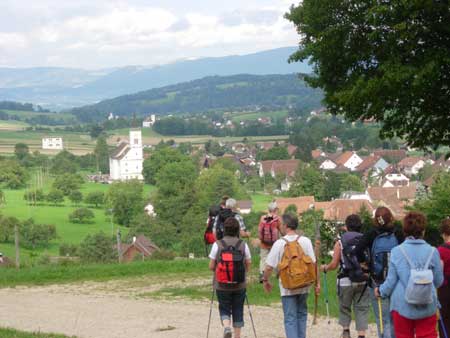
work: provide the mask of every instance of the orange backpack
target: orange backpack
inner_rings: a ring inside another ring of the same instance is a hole
[[[296,289],[309,286],[315,283],[316,279],[316,274],[315,265],[310,257],[305,254],[301,246],[298,242],[299,236],[297,236],[296,240],[290,242],[283,238],[286,243],[281,261],[278,266],[278,271],[282,286],[286,289]]]

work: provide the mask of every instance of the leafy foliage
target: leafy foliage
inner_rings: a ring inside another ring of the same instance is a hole
[[[96,146],[94,150],[94,153],[96,157],[97,166],[99,171],[102,173],[109,173],[109,149],[106,140],[106,136],[104,135],[100,135],[97,139]]]
[[[72,223],[77,223],[84,224],[91,223],[95,217],[93,211],[87,208],[80,208],[75,210],[70,214],[69,215],[69,221]]]
[[[83,178],[78,174],[64,173],[66,174],[59,175],[56,177],[52,185],[54,189],[62,191],[66,197],[67,196],[70,195],[71,192],[75,190],[79,190],[84,182]]]
[[[109,236],[102,232],[92,235],[88,235],[81,243],[79,248],[79,252],[80,258],[83,262],[92,263],[109,263],[117,259],[117,253],[114,249],[114,242],[113,238]]]
[[[28,219],[21,225],[20,230],[20,242],[24,247],[32,249],[36,249],[38,247],[48,247],[50,241],[56,238],[56,229],[54,225],[36,224],[33,219]]]
[[[72,190],[69,195],[69,198],[72,203],[77,204],[78,204],[83,201],[83,194],[78,190]]]
[[[404,138],[415,147],[435,146],[441,144],[450,146],[450,134],[447,127],[450,123],[450,115],[448,109],[450,94],[448,88],[450,69],[450,33],[447,26],[450,21],[450,11],[447,1],[366,2],[356,1],[349,3],[331,0],[318,1],[314,0],[305,0],[290,10],[286,17],[293,22],[302,36],[299,51],[290,57],[292,61],[310,60],[315,66],[313,76],[307,77],[306,81],[314,87],[321,87],[325,92],[325,101],[333,113],[342,113],[350,120],[374,119],[383,123],[382,135],[390,137],[396,135]]]
[[[24,187],[28,178],[28,173],[17,161],[13,160],[2,160],[0,163],[0,183],[3,183],[7,188],[14,189],[18,189]]]
[[[94,191],[87,194],[84,201],[88,204],[95,205],[96,209],[99,205],[104,205],[105,195],[102,191]]]
[[[144,161],[143,166],[143,174],[146,183],[152,184],[156,184],[156,177],[158,173],[165,165],[169,163],[185,161],[187,159],[189,159],[189,157],[183,154],[176,149],[166,146],[164,146],[154,152],[151,156]]]
[[[51,203],[55,205],[62,204],[64,201],[64,193],[60,190],[57,189],[53,189],[47,194],[46,199],[49,203]]]
[[[125,226],[129,226],[132,219],[137,215],[141,213],[144,207],[143,191],[143,187],[142,183],[136,180],[132,180],[130,181],[113,183],[110,188],[106,196],[106,200],[109,206],[112,210],[115,222]]]

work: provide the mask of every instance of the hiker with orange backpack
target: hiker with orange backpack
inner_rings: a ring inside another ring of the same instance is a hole
[[[260,243],[260,282],[262,283],[263,274],[267,257],[274,243],[279,239],[280,219],[277,214],[278,208],[276,202],[271,202],[268,206],[268,214],[262,216],[259,223],[258,230],[259,237]]]
[[[307,299],[309,291],[316,282],[316,259],[313,246],[310,239],[297,233],[298,224],[298,220],[296,216],[289,214],[283,214],[280,230],[284,236],[275,242],[266,260],[266,265],[263,278],[264,289],[268,292],[272,292],[272,286],[269,279],[274,269],[278,269],[279,281],[284,317],[285,334],[287,338],[306,338],[306,333],[307,317],[308,313],[307,308]],[[316,283],[315,293],[320,294],[320,283]]]
[[[210,260],[209,266],[210,270],[214,271],[214,288],[216,292],[219,304],[220,317],[224,328],[224,338],[232,338],[232,332],[231,325],[234,329],[234,338],[241,338],[241,329],[244,325],[244,304],[246,297],[246,275],[250,268],[251,260],[251,254],[248,246],[244,241],[239,238],[240,226],[239,222],[233,217],[228,217],[224,223],[224,236],[221,240],[217,240],[213,245],[209,256]]]

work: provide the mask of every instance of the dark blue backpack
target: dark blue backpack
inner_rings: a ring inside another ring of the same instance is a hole
[[[341,238],[341,247],[342,245],[341,260],[340,273],[337,278],[341,278],[348,277],[352,282],[357,283],[366,282],[368,279],[368,275],[366,271],[364,271],[354,251],[355,248],[363,236],[362,233],[349,231],[343,234]]]
[[[378,235],[375,239],[372,245],[371,256],[371,274],[372,278],[375,282],[378,285],[382,284],[385,280],[387,276],[390,257],[391,252],[394,247],[398,246],[399,243],[394,233],[385,232]]]

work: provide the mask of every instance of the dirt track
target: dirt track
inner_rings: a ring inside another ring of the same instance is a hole
[[[163,301],[136,297],[141,291],[145,291],[143,287],[128,291],[124,285],[127,281],[112,283],[95,283],[59,286],[7,289],[0,289],[0,327],[9,327],[27,331],[55,332],[85,338],[191,338],[206,337],[206,330],[209,311],[209,302],[194,302],[186,300]],[[281,306],[272,307],[251,307],[259,338],[284,338]],[[339,338],[341,331],[334,319],[329,326],[323,318],[317,326],[308,325],[308,338]],[[210,338],[222,337],[217,308],[215,303],[212,320]],[[253,337],[246,307],[246,327],[243,332],[243,337]],[[375,337],[373,329],[366,337]]]

